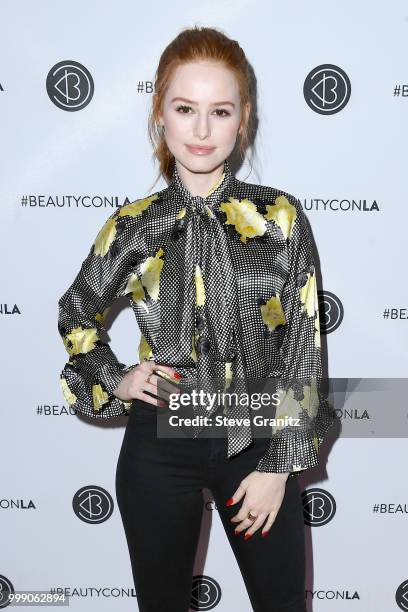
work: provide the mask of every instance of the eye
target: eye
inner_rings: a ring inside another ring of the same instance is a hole
[[[229,112],[225,109],[216,109],[217,114],[218,112],[225,113],[225,115],[219,115],[217,116],[223,117],[230,116],[231,113]]]
[[[191,111],[193,110],[191,106],[187,105],[180,105],[176,107],[176,111],[182,114],[189,114],[190,109]],[[220,117],[227,117],[231,115],[231,113],[225,109],[220,108],[213,111]]]
[[[183,109],[182,114],[189,114],[183,111],[186,109],[191,109],[191,106],[185,105],[181,105],[177,107],[176,110],[178,112],[182,109]]]

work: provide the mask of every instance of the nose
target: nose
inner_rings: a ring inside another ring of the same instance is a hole
[[[196,121],[194,132],[194,136],[202,140],[203,139],[207,138],[211,135],[209,121],[206,115],[204,114],[201,115],[199,114]]]

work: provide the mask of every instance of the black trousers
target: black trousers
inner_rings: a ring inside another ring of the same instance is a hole
[[[281,507],[267,536],[263,537],[259,528],[246,542],[241,535],[234,535],[235,524],[229,521],[241,508],[242,501],[227,507],[226,502],[234,493],[241,480],[253,470],[268,444],[267,438],[256,438],[250,446],[229,460],[227,456],[227,438],[168,438],[158,437],[156,429],[156,406],[140,400],[133,401],[117,464],[116,479],[116,496],[127,540],[139,612],[188,612],[191,603],[193,569],[200,531],[203,508],[202,488],[210,489],[245,584],[254,612],[306,612],[305,595],[305,547],[303,511],[299,485],[296,478],[288,478]],[[236,612],[248,612],[242,607]]]

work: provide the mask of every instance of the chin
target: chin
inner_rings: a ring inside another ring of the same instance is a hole
[[[216,151],[212,154],[207,156],[200,157],[193,154],[189,154],[181,156],[177,158],[180,163],[191,172],[210,172],[222,164],[223,164],[227,156],[220,156]]]

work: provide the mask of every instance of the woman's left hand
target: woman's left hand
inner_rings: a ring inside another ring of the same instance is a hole
[[[232,523],[238,523],[234,531],[237,535],[246,529],[245,539],[247,539],[264,524],[265,520],[267,519],[261,534],[265,536],[271,527],[280,508],[285,493],[286,481],[290,472],[279,473],[265,472],[260,472],[255,470],[243,479],[232,497],[228,500],[227,505],[235,504],[245,496],[244,500],[240,509],[236,515],[230,519]],[[248,518],[249,511],[252,515],[257,517],[255,521]]]

